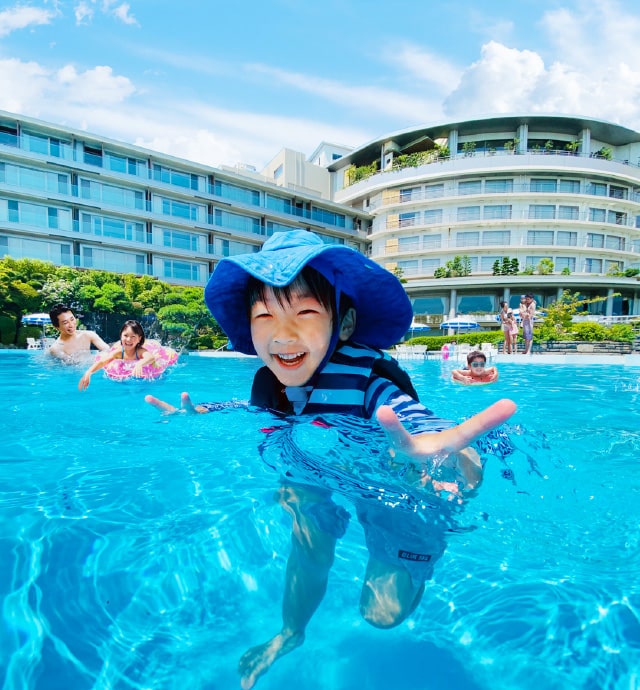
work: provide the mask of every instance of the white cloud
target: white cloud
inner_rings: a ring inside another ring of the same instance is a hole
[[[345,84],[335,80],[324,79],[310,75],[286,71],[265,65],[254,64],[247,66],[248,70],[264,75],[275,82],[286,85],[342,106],[405,118],[410,114],[413,120],[421,120],[434,117],[434,109],[440,114],[440,104],[434,99],[423,98],[401,91],[368,86],[361,86]]]
[[[395,64],[405,76],[415,77],[426,83],[434,85],[439,91],[444,92],[457,84],[463,71],[447,59],[430,52],[421,47],[410,44],[394,45],[393,50],[387,51],[384,55],[385,60],[390,64]]]
[[[56,16],[56,12],[28,6],[18,6],[0,11],[0,37],[7,35],[16,30],[23,29],[30,26],[48,24]]]
[[[93,19],[94,10],[85,2],[81,2],[75,7],[74,12],[77,26],[88,23]]]
[[[125,2],[120,2],[117,0],[103,0],[99,8],[102,13],[110,15],[122,22],[129,25],[138,25],[137,21],[130,11],[130,4]],[[89,23],[94,18],[95,10],[84,0],[82,0],[75,6],[74,11],[76,19],[76,24],[80,25]],[[98,5],[97,0],[91,0],[92,5]]]
[[[126,77],[114,75],[110,67],[97,67],[80,73],[70,64],[56,71],[51,71],[33,62],[25,63],[15,59],[0,60],[0,109],[45,117],[57,122],[59,113],[64,114],[65,107],[75,104],[83,104],[85,108],[111,106],[123,102],[136,91],[133,85]]]
[[[471,116],[475,114],[493,112],[502,113],[519,111],[526,102],[528,108],[531,95],[545,69],[541,57],[532,51],[511,49],[493,41],[482,47],[480,60],[474,63],[464,72],[458,88],[452,91],[446,99],[444,104],[447,114],[456,117]]]
[[[130,5],[127,3],[122,3],[112,10],[112,14],[121,21],[126,24],[131,25],[138,25],[138,23],[134,16],[130,14]]]

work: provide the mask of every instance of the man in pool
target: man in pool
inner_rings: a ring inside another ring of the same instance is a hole
[[[467,367],[463,369],[456,369],[452,370],[452,379],[457,382],[467,385],[492,383],[498,380],[498,369],[494,366],[486,367],[486,355],[480,351],[472,351],[467,356]]]
[[[458,426],[438,418],[421,404],[407,374],[382,349],[397,343],[409,328],[413,316],[410,302],[398,278],[353,249],[324,243],[310,232],[299,230],[274,234],[258,253],[229,257],[219,263],[204,292],[207,305],[237,351],[259,356],[265,365],[255,374],[250,404],[290,415],[340,413],[377,419],[388,437],[394,462],[415,469],[417,482],[435,492],[460,500],[462,492],[479,486],[483,469],[477,452],[468,445],[509,418],[515,410],[514,402],[503,399]],[[337,539],[344,535],[349,516],[324,488],[285,482],[278,493],[279,501],[292,518],[292,545],[286,571],[281,630],[267,642],[247,651],[240,660],[241,687],[249,690],[277,659],[302,644],[308,622],[324,597]],[[425,533],[406,543],[394,527],[404,517],[377,509],[357,506],[370,554],[359,608],[364,618],[375,627],[390,628],[404,621],[418,605],[434,564],[444,550],[442,535]],[[194,406],[186,392],[182,396],[183,411],[207,412],[207,405]],[[146,401],[164,411],[173,413],[177,409],[148,395]],[[437,476],[443,466],[456,481],[443,481]]]
[[[52,324],[59,332],[59,337],[47,351],[51,355],[66,363],[76,363],[89,355],[92,346],[101,351],[108,351],[111,347],[102,340],[98,334],[93,331],[85,330],[77,330],[77,320],[70,308],[62,304],[57,304],[49,312]]]

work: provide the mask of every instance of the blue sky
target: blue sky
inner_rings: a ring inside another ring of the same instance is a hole
[[[382,135],[408,127],[488,114],[532,112],[573,114],[601,118],[640,130],[640,9],[636,2],[607,0],[574,1],[420,0],[248,0],[233,2],[218,0],[35,0],[0,2],[0,109],[66,125],[215,166],[247,163],[261,169],[283,146],[310,154],[322,140],[355,147]]]

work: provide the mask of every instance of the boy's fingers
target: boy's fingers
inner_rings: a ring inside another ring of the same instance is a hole
[[[178,409],[168,403],[164,402],[153,396],[147,395],[145,397],[145,401],[150,404],[154,407],[162,412],[167,413],[174,413]]]

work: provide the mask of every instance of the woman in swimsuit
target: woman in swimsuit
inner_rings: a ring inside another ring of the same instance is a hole
[[[145,336],[144,331],[140,323],[134,320],[128,320],[123,325],[120,334],[120,342],[113,345],[111,349],[107,355],[99,358],[83,375],[78,385],[79,390],[84,390],[89,386],[91,375],[106,366],[114,360],[135,361],[131,376],[139,378],[144,376],[143,368],[155,361],[157,355],[143,347]]]

